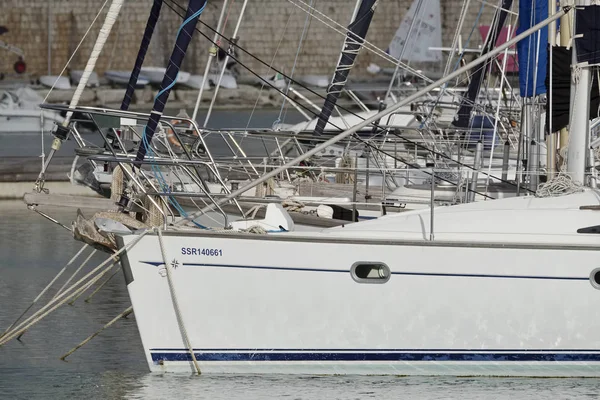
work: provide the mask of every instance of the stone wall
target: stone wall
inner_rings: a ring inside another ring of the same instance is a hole
[[[0,37],[4,41],[19,47],[24,51],[29,73],[35,76],[47,74],[49,64],[52,74],[58,74],[65,65],[102,5],[104,0],[0,0],[0,23],[10,31]],[[240,28],[240,45],[261,59],[289,73],[293,67],[299,40],[308,15],[296,6],[312,2],[310,0],[250,0]],[[119,69],[130,70],[133,65],[152,0],[127,0],[97,64],[97,71],[101,74],[107,69]],[[315,12],[308,22],[307,34],[298,57],[295,74],[330,74],[338,58],[343,36],[321,22],[322,16]],[[411,0],[380,0],[367,40],[385,50],[411,4]],[[166,6],[167,0],[145,65],[165,65],[181,18]],[[326,23],[347,26],[354,6],[353,0],[312,0],[315,8],[333,21]],[[441,0],[441,10],[444,45],[450,46],[464,2],[459,0]],[[206,39],[196,34],[183,68],[193,73],[202,73],[209,45]],[[72,69],[83,69],[107,10],[108,4],[94,25],[70,64]],[[477,19],[482,2],[472,2],[462,30],[463,45],[477,20],[480,24],[490,24],[493,9],[489,5]],[[223,0],[210,0],[201,20],[215,28]],[[225,32],[228,37],[233,33],[243,1],[230,1]],[[362,50],[355,74],[364,74],[366,65],[373,61],[384,67],[391,65],[375,55]],[[16,56],[0,49],[0,72],[11,73]],[[242,55],[242,61],[258,73],[265,74],[269,69],[247,55]],[[481,43],[479,32],[475,29],[468,44],[472,48]],[[49,24],[51,44],[51,62],[48,61]],[[212,38],[213,34],[203,26],[202,31]],[[51,23],[47,24],[50,9]],[[185,4],[184,0],[175,0],[180,4]]]

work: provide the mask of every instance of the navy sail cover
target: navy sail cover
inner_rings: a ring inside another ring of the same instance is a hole
[[[168,99],[170,92],[176,81],[181,66],[192,38],[200,15],[206,6],[207,0],[190,0],[188,6],[184,20],[177,33],[176,40],[160,90],[155,98],[153,108],[144,132],[143,139],[140,144],[136,157],[134,165],[139,168],[144,159],[149,145],[154,135]]]
[[[363,0],[360,5],[359,9],[354,20],[349,26],[347,35],[344,44],[344,48],[337,66],[335,72],[332,82],[328,88],[326,99],[322,108],[314,131],[314,135],[321,136],[325,128],[341,92],[345,85],[347,78],[356,58],[358,51],[362,46],[373,16],[375,7],[377,0]]]
[[[128,110],[143,63],[157,22],[160,15],[161,8],[164,0],[154,0],[149,17],[148,18],[145,30],[133,70],[132,71],[121,106],[121,110]]]
[[[576,8],[575,25],[576,36],[582,35],[575,39],[575,43],[578,63],[587,62],[590,64],[600,64],[600,6],[594,5]]]

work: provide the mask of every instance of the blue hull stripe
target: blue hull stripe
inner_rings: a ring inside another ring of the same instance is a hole
[[[415,348],[377,349],[363,349],[359,348],[345,349],[335,348],[331,349],[321,348],[310,349],[304,348],[195,348],[194,352],[209,353],[215,352],[254,353],[295,352],[316,353],[320,352],[333,353],[418,353],[481,353],[485,354],[490,353],[596,353],[600,354],[600,348],[594,349],[490,349],[467,348],[459,349],[443,348],[419,349]],[[151,348],[149,352],[188,352],[188,348]]]
[[[448,352],[406,353],[372,352],[319,352],[315,353],[299,352],[194,352],[198,361],[221,361],[236,362],[259,361],[288,361],[292,362],[315,361],[345,361],[349,362],[356,361],[406,362],[427,361],[437,362],[452,361],[477,362],[600,362],[600,353],[538,353],[530,352],[508,353],[503,352],[499,353]],[[192,361],[191,355],[187,352],[151,352],[152,362],[167,361]]]
[[[477,274],[436,273],[401,271],[391,272],[392,275],[423,276],[444,277],[490,278],[511,279],[528,279],[557,280],[586,281],[590,278],[588,277],[544,276],[518,275]],[[182,263],[181,266],[186,267],[232,268],[241,269],[275,270],[286,271],[315,272],[344,273],[349,275],[350,270],[343,270],[316,268],[299,268],[271,266],[254,266],[226,264],[204,263]],[[164,262],[141,261],[143,263],[154,266],[159,266],[164,265]]]

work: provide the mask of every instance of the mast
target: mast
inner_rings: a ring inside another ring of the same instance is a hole
[[[574,89],[571,95],[573,102],[567,160],[567,170],[573,180],[580,183],[585,184],[585,174],[588,167],[589,129],[590,103],[591,65],[600,63],[600,56],[597,49],[597,44],[600,39],[596,24],[600,17],[600,6],[590,5],[590,0],[578,0],[576,3],[578,7],[575,12],[575,28],[574,32],[575,44],[573,50],[573,75]]]
[[[161,8],[164,0],[154,0],[147,22],[144,34],[140,46],[134,67],[130,76],[130,78],[120,109],[123,110],[128,110],[143,63],[157,22],[160,15]]]
[[[338,99],[346,83],[349,73],[362,46],[370,25],[378,0],[362,0],[354,18],[348,28],[348,32],[345,39],[343,47],[332,81],[327,90],[327,96],[320,114],[313,134],[319,136],[322,134]]]
[[[47,7],[47,27],[48,31],[47,50],[47,63],[48,63],[47,67],[48,75],[51,75],[52,69],[52,17],[53,19],[52,10],[52,4],[49,0]]]
[[[481,67],[478,67],[471,71],[471,80],[466,93],[462,98],[458,112],[452,124],[458,127],[469,127],[471,120],[472,109],[490,64],[492,59],[488,59]],[[503,0],[500,8],[496,10],[490,29],[481,52],[482,56],[490,52],[495,46],[505,22],[508,12],[512,5],[512,0]]]
[[[155,98],[150,117],[147,124],[135,159],[134,166],[140,167],[145,157],[149,145],[154,135],[166,104],[171,90],[175,83],[182,63],[195,30],[198,19],[200,15],[206,6],[207,0],[189,0],[185,18],[176,35],[176,41],[161,85],[160,90]]]
[[[553,113],[552,104],[552,97],[551,88],[553,84],[552,74],[553,56],[553,48],[556,44],[556,34],[557,30],[556,23],[554,22],[548,26],[548,51],[547,86],[547,91],[546,122],[547,126],[546,145],[547,150],[546,157],[547,181],[554,177],[556,166],[556,153],[557,135],[553,129],[549,116]],[[556,10],[556,0],[548,0],[548,16],[552,16]]]

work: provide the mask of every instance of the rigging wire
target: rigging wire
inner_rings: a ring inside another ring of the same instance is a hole
[[[221,38],[215,42],[197,27],[196,31],[219,49],[228,51],[219,44],[222,38],[228,46],[234,47],[266,67],[270,66],[268,63],[244,48],[234,41],[228,38],[223,34],[218,32],[205,22],[199,19],[199,23]],[[290,82],[314,95],[322,100],[326,100],[326,97],[281,71],[274,67],[270,68],[282,76]],[[243,63],[234,54],[230,54],[230,58],[237,62],[241,66],[264,83],[281,94],[285,96],[283,92],[268,82],[260,76],[249,67]],[[166,0],[165,5],[178,15],[181,16],[183,15],[172,6],[174,5],[181,10],[185,10],[185,8],[174,0]],[[337,107],[351,115],[364,120],[364,118],[342,105],[338,105]],[[303,104],[297,103],[303,108],[315,117],[319,115]],[[333,125],[341,131],[343,129]],[[286,97],[291,100],[289,96]]]
[[[312,14],[307,12],[303,28],[298,45],[291,71],[289,76],[293,76],[296,68],[298,59],[309,27],[312,20]],[[282,122],[282,116],[286,102],[287,97],[292,83],[290,80],[286,85],[286,89],[284,99],[280,108],[279,114],[277,118],[273,123],[273,127]],[[311,0],[311,7],[312,5],[314,0]]]
[[[85,40],[91,29],[102,12],[109,0],[105,0],[105,1],[96,15],[80,41],[63,68],[55,81],[44,98],[42,103],[46,103],[47,100],[50,94],[53,90],[59,79],[64,73],[73,59],[77,53],[79,49]]]
[[[403,63],[399,60],[394,58],[383,50],[366,40],[364,40],[363,47],[369,51],[373,52],[376,55],[398,67],[402,68],[429,83],[434,81],[418,71]],[[315,8],[310,6],[305,2],[301,0],[296,0],[300,3],[308,7],[305,9],[294,2],[294,0],[286,0],[295,6],[308,13],[312,10],[315,14],[321,15],[332,23],[330,24],[324,21],[317,16],[313,17],[326,26],[338,33],[345,36],[349,33],[349,30],[345,27]],[[336,25],[336,27],[331,25]]]
[[[424,149],[441,158],[452,161],[463,167],[473,170],[476,169],[469,165],[453,160],[449,156],[426,147],[399,135],[395,134],[399,139],[423,149]],[[266,62],[219,33],[207,24],[199,20],[199,22],[210,30],[223,38],[229,45],[234,46],[262,64],[268,66]],[[266,85],[285,96],[285,94],[242,62],[232,54],[230,57],[249,72],[258,78]],[[274,68],[272,69],[296,84],[323,99],[325,99],[325,97],[288,76]],[[169,0],[164,4],[170,9],[178,15],[182,16],[173,6],[172,4],[183,10],[183,6],[179,5],[175,0]],[[223,50],[221,47],[198,28],[195,28],[197,32],[212,44]],[[364,120],[364,118],[352,111],[344,107],[340,106],[339,108],[354,116]],[[376,130],[375,134],[385,132],[385,129],[375,124],[371,124]],[[297,103],[303,108],[316,117],[317,113],[307,106]],[[492,177],[515,187],[519,186],[513,182],[503,180],[495,176]],[[367,143],[355,133],[354,137],[371,147],[373,146]],[[388,154],[385,154],[399,162],[406,163],[404,161]],[[340,131],[344,130],[330,122],[330,124]],[[422,170],[425,174],[432,175],[424,170]],[[448,181],[450,184],[455,182]]]

